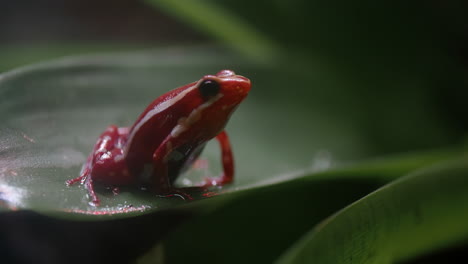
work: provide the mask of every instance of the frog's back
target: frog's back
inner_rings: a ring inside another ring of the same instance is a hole
[[[180,118],[186,116],[191,112],[189,104],[190,93],[196,85],[195,82],[165,93],[152,102],[143,112],[131,128],[126,142],[125,155],[129,169],[134,173],[140,174],[145,166],[153,164],[153,154],[177,124]]]

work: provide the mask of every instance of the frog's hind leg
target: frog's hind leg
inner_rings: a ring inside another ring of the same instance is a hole
[[[72,179],[66,181],[67,186],[73,185],[74,184],[78,182],[80,182],[85,185],[85,186],[92,201],[89,203],[94,206],[98,206],[100,202],[94,190],[94,186],[93,184],[92,177],[90,177],[91,173],[93,156],[91,155],[90,154],[87,161],[84,165],[81,172],[79,177]]]
[[[111,125],[101,134],[94,146],[93,150],[88,157],[87,160],[82,169],[79,177],[66,181],[66,185],[72,185],[78,182],[84,184],[92,201],[92,205],[99,205],[99,200],[94,190],[93,179],[103,175],[102,168],[108,167],[111,163],[115,163],[115,159],[110,160],[109,157],[115,157],[122,154],[121,146],[122,144],[122,140],[125,140],[128,134],[129,128],[119,128],[115,125]],[[121,161],[116,165],[122,165],[125,162]],[[123,166],[116,166],[121,167]]]
[[[69,186],[74,184],[78,182],[84,183],[84,182],[89,175],[91,171],[91,165],[93,161],[93,153],[90,154],[92,155],[89,155],[85,164],[84,164],[80,173],[80,176],[66,181],[66,185]]]

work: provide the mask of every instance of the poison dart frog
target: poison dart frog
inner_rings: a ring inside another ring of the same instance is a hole
[[[219,186],[232,182],[234,175],[234,160],[228,136],[224,128],[230,117],[240,103],[245,99],[251,88],[250,80],[229,70],[223,70],[214,75],[206,75],[199,80],[163,94],[150,104],[131,127],[118,127],[114,125],[109,126],[99,137],[92,151],[82,169],[79,177],[66,181],[67,186],[81,181],[87,189],[91,200],[90,205],[98,206],[100,201],[95,192],[94,187],[95,182],[110,186],[145,185],[156,193],[169,196],[176,195],[186,198],[191,199],[190,195],[184,192],[183,188],[175,188],[173,184],[178,176],[191,166],[198,157],[209,140],[216,138],[219,143],[221,150],[223,172],[219,178],[207,178],[199,187]]]

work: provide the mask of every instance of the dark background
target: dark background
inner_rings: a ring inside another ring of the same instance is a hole
[[[195,42],[208,39],[195,32],[185,25],[140,1],[122,0],[111,1],[107,0],[95,1],[88,0],[80,1],[40,0],[38,1],[2,1],[2,7],[0,11],[0,40],[2,44],[18,44],[33,45],[37,43],[41,44],[53,42],[76,42],[80,43],[93,42],[100,42],[133,43],[140,44],[144,43],[157,44]]]

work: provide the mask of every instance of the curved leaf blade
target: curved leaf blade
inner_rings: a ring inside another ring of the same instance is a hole
[[[279,90],[283,87],[270,81],[272,72],[219,49],[201,48],[176,48],[161,50],[71,57],[20,68],[0,75],[0,116],[4,125],[0,128],[0,193],[3,207],[9,210],[32,210],[50,215],[75,219],[109,219],[126,217],[148,213],[187,204],[183,200],[159,198],[153,194],[130,188],[123,188],[119,195],[113,196],[112,191],[102,188],[98,191],[103,205],[99,208],[89,207],[86,191],[82,186],[65,187],[64,181],[77,176],[98,135],[111,123],[127,127],[151,100],[164,92],[197,79],[206,74],[229,68],[250,77],[255,84],[251,95],[230,120],[228,128],[235,149],[237,174],[235,184],[223,188],[222,192],[235,191],[239,188],[247,189],[261,181],[297,168],[307,167],[315,152],[321,148],[311,137],[308,141],[311,145],[307,146],[297,133],[307,134],[318,126],[324,128],[319,121],[312,123],[302,123],[302,107],[279,108],[267,106],[272,90]],[[219,149],[212,142],[203,153],[210,165],[207,171],[191,171],[180,179],[181,184],[195,182],[205,175],[215,176],[220,172]],[[349,147],[357,140],[345,140],[347,135],[339,136],[341,142],[336,140],[332,132],[323,137],[317,138],[316,142],[329,142],[332,153],[344,150],[348,153],[360,152],[359,148]],[[277,127],[277,118],[284,118],[297,116],[280,135],[270,134],[271,130]],[[292,150],[298,155],[287,158],[270,148]],[[286,145],[280,140],[285,137],[289,138]],[[330,125],[331,118],[321,120]],[[352,143],[342,145],[343,141]]]
[[[276,263],[303,263],[307,262],[322,263],[390,263],[407,259],[432,250],[450,245],[468,237],[468,212],[465,207],[468,202],[468,164],[466,158],[458,161],[454,161],[418,171],[385,186],[356,202],[324,221],[295,244],[279,259]]]

